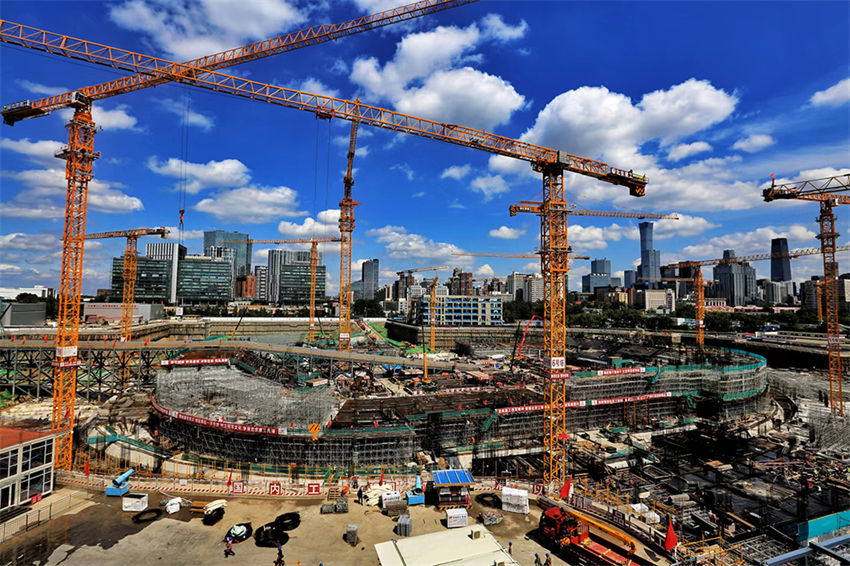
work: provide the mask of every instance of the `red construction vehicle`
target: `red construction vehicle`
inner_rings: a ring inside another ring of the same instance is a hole
[[[633,556],[636,546],[634,539],[602,523],[575,511],[553,505],[540,516],[539,531],[544,540],[561,549],[566,553],[590,564],[609,566],[627,566],[643,564],[643,561],[636,560]],[[626,549],[615,550],[591,539],[590,534],[591,526],[622,542]],[[625,557],[621,552],[626,553]]]

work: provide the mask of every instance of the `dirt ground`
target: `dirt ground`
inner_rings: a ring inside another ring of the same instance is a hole
[[[167,566],[231,564],[274,565],[276,549],[257,547],[252,538],[234,546],[236,556],[224,559],[222,538],[229,527],[235,523],[250,522],[255,529],[283,513],[296,510],[301,514],[302,524],[290,533],[290,538],[283,548],[287,563],[309,566],[378,565],[374,544],[399,537],[392,532],[396,521],[381,514],[376,507],[364,507],[351,502],[349,514],[323,515],[319,514],[319,500],[309,502],[238,498],[229,498],[225,517],[215,526],[203,526],[199,515],[191,515],[187,508],[173,515],[165,515],[149,523],[135,524],[131,521],[132,513],[121,511],[121,499],[92,494],[95,504],[64,515],[0,545],[0,565],[82,566],[131,565],[161,564]],[[488,527],[505,548],[511,542],[515,559],[523,566],[533,566],[535,552],[544,557],[547,550],[531,538],[540,516],[540,508],[532,507],[529,516],[505,513],[501,524]],[[414,536],[444,530],[444,514],[429,506],[410,506]],[[360,541],[355,548],[343,541],[346,526],[353,523],[359,526]],[[150,507],[157,507],[163,495],[151,493],[149,499]],[[470,525],[483,507],[476,502],[470,512]],[[554,565],[567,564],[552,553]]]

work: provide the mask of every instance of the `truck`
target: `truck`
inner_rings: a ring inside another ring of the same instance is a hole
[[[609,566],[623,566],[640,565],[646,563],[633,556],[637,546],[634,539],[598,521],[576,511],[557,505],[545,510],[540,519],[539,532],[543,540],[556,548],[586,564]],[[591,539],[590,534],[591,526],[620,541],[625,548],[613,549]]]

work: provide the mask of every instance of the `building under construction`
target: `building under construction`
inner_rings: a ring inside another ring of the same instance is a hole
[[[184,368],[159,371],[153,395],[153,421],[161,436],[183,451],[231,460],[282,465],[292,463],[314,465],[403,465],[423,459],[418,453],[439,457],[458,455],[489,457],[520,453],[535,454],[541,450],[542,395],[533,369],[512,374],[457,370],[434,375],[425,382],[418,371],[359,366],[352,375],[327,366],[325,372],[292,373],[281,358],[244,351],[230,353],[231,368]],[[637,429],[667,428],[703,417],[726,420],[761,412],[767,405],[768,371],[764,357],[733,350],[711,350],[698,362],[689,350],[645,348],[642,354],[655,364],[620,359],[616,366],[575,372],[568,384],[568,429],[575,431],[621,426]],[[633,346],[618,345],[634,357],[640,352]]]

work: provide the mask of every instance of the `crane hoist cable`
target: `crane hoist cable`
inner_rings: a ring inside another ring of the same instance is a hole
[[[178,235],[178,241],[181,246],[184,242],[184,215],[186,211],[186,207],[188,178],[188,154],[189,136],[190,94],[188,87],[184,86],[183,91],[182,118],[181,123],[180,146],[180,178],[178,182],[178,210],[179,214]]]

